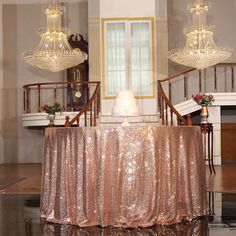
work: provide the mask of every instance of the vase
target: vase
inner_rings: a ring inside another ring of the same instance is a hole
[[[201,124],[207,124],[208,122],[207,118],[208,118],[209,113],[208,112],[208,107],[206,106],[202,106],[200,114],[201,118]]]
[[[48,114],[48,118],[49,122],[48,126],[54,126],[55,114]]]

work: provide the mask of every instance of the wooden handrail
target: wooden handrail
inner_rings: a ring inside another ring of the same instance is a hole
[[[178,78],[176,77],[180,77],[182,75],[187,74],[193,71],[195,71],[198,69],[193,68],[191,69],[190,69],[186,71],[180,73],[176,75],[174,75],[165,79],[161,80],[161,82],[164,82],[172,80]],[[236,62],[234,63],[230,63],[230,62],[228,63],[221,63],[214,65],[217,67],[232,66],[236,66]]]
[[[31,88],[35,86],[36,87],[40,86],[41,88],[44,85],[67,85],[76,84],[76,85],[80,84],[84,85],[93,84],[101,83],[97,81],[73,81],[69,82],[65,81],[66,82],[50,82],[38,83],[28,84],[23,86],[23,89],[27,89],[26,90]],[[54,86],[53,88],[55,88]]]
[[[236,66],[236,62],[227,62],[223,63],[220,63],[215,65],[215,66],[219,67],[223,66],[221,67],[226,66]]]
[[[190,69],[184,72],[182,72],[176,75],[169,77],[165,79],[161,80],[161,83],[175,79],[180,76],[186,74],[187,74],[191,72],[197,70],[195,69]]]
[[[23,86],[24,92],[23,100],[24,108],[24,112],[26,113],[37,112],[39,111],[42,104],[42,90],[48,90],[48,89],[52,90],[51,95],[52,93],[52,100],[53,98],[56,102],[57,92],[60,89],[64,90],[71,87],[73,90],[73,86],[78,86],[82,87],[95,86],[101,83],[97,81],[85,82],[76,81],[72,81],[70,82],[46,82],[40,83],[28,84]],[[30,95],[30,91],[35,89],[37,92],[37,97],[34,99],[37,100],[37,106],[35,103],[33,107],[37,109],[34,111],[32,111],[30,106],[31,102]]]
[[[90,126],[93,126],[94,123],[96,127],[96,118],[99,112],[99,110],[96,111],[98,112],[94,112],[94,120],[92,117],[92,105],[94,102],[94,107],[98,106],[97,105],[96,103],[98,102],[98,95],[100,92],[100,83],[98,83],[92,96],[87,103],[81,110],[72,120],[68,122],[68,116],[66,119],[65,126],[67,127],[71,127],[77,120],[77,124],[79,127],[79,121],[81,116],[84,114],[85,118],[84,116],[85,122],[85,126],[87,126],[87,119],[86,114],[89,110],[90,112]]]
[[[96,126],[96,122],[98,115],[100,111],[100,81],[79,82],[81,81],[72,81],[70,82],[48,82],[29,84],[23,86],[24,91],[23,96],[24,112],[27,113],[36,112],[40,112],[43,100],[45,103],[45,96],[42,96],[46,90],[46,98],[48,92],[50,92],[51,98],[54,102],[58,102],[68,108],[68,111],[70,111],[71,107],[68,103],[68,99],[65,99],[66,92],[68,92],[68,88],[71,90],[78,89],[78,87],[83,90],[83,89],[87,89],[85,100],[86,104],[82,105],[79,108],[78,114],[75,117],[74,116],[70,122],[69,117],[66,118],[65,126],[69,127],[73,125],[77,121],[78,126],[80,118],[84,113],[85,123],[85,127],[88,123],[90,126]],[[90,112],[89,118],[91,120],[87,123],[86,116]],[[34,102],[31,108],[31,102]],[[34,91],[31,94],[30,91]],[[32,94],[34,94],[33,98]]]
[[[161,119],[163,125],[174,125],[174,114],[178,124],[190,125],[191,123],[190,117],[188,114],[186,119],[175,109],[172,100],[173,95],[172,92],[172,87],[171,83],[176,79],[182,78],[183,82],[183,101],[189,99],[188,94],[189,93],[188,88],[188,78],[191,73],[197,71],[197,69],[191,69],[165,79],[158,81],[158,107],[159,115]],[[213,86],[213,91],[206,91],[209,92],[217,92],[218,88],[218,78],[217,74],[218,72],[217,67],[229,67],[231,72],[230,80],[231,86],[231,92],[234,91],[234,67],[236,67],[236,63],[226,62],[228,63],[220,63],[206,69],[205,70],[209,70],[213,68],[213,78],[212,82]],[[198,70],[196,77],[198,77],[198,90],[196,90],[196,93],[202,92],[203,86],[202,81],[203,77],[202,70]],[[167,88],[169,95],[167,96],[163,88],[162,84],[164,84],[167,83]]]
[[[187,125],[188,125],[188,120],[181,116],[171,103],[164,92],[164,91],[161,84],[162,81],[158,81],[158,93],[159,107],[159,111],[163,126],[164,125],[169,125],[169,119],[167,106],[170,110],[169,109],[170,117],[170,125],[172,126],[174,125],[173,114],[175,114],[177,118],[177,124],[180,124],[182,121],[182,124]]]

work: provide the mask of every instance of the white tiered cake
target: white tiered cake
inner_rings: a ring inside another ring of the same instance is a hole
[[[122,125],[129,125],[126,119],[127,116],[138,116],[139,114],[138,110],[138,106],[136,105],[136,101],[132,91],[128,90],[124,90],[126,91],[121,91],[117,96],[113,109],[113,116],[123,116],[125,120],[124,121]]]

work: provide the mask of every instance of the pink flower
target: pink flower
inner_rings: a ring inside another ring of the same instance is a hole
[[[61,112],[63,111],[63,107],[58,103],[56,102],[52,105],[43,104],[41,107],[41,110],[44,111],[49,114],[55,114],[57,112]]]
[[[214,100],[214,99],[213,95],[210,94],[206,95],[208,94],[203,94],[199,93],[201,94],[192,95],[193,100],[199,105],[204,106],[212,105],[212,103]]]

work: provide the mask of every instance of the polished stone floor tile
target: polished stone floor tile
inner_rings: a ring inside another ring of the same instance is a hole
[[[27,195],[23,194],[5,195],[0,195],[0,236],[41,236],[39,235],[48,236],[81,236],[160,236],[164,235],[173,236],[231,236],[236,235],[236,202],[235,200],[236,194],[228,194],[214,193],[214,204],[210,204],[215,208],[210,210],[215,214],[208,217],[204,217],[193,222],[186,222],[179,224],[167,226],[161,226],[159,225],[147,228],[137,228],[133,229],[115,228],[108,227],[104,228],[100,227],[93,227],[83,228],[67,225],[50,224],[40,220],[40,195]],[[223,203],[219,201],[223,199]]]
[[[98,227],[80,228],[75,226],[50,224],[40,221],[40,200],[41,164],[29,164],[15,165],[10,164],[6,165],[0,165],[0,194],[0,236],[91,236],[181,236],[236,236],[236,179],[235,177],[236,165],[216,166],[217,175],[207,175],[207,188],[210,193],[208,193],[208,210],[209,216],[193,222],[186,222],[179,224],[168,226],[155,226],[148,228],[127,229],[117,228],[104,228]]]

